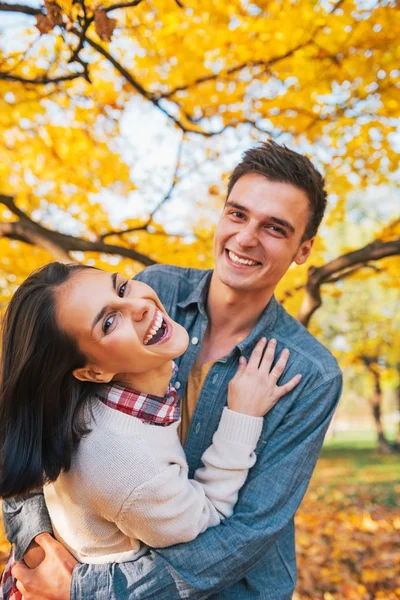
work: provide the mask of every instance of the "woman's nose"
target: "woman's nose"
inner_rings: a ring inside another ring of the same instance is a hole
[[[136,298],[132,298],[130,301],[130,307],[131,313],[133,320],[138,321],[142,321],[146,316],[150,310],[151,306],[148,300],[144,299]]]

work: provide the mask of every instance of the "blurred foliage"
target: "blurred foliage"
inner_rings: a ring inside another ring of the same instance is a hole
[[[307,151],[325,172],[331,196],[327,226],[332,227],[346,219],[346,198],[351,190],[381,184],[393,178],[398,166],[395,138],[400,110],[399,92],[399,43],[400,13],[395,2],[384,0],[372,4],[347,0],[319,2],[312,0],[247,3],[240,0],[179,3],[172,0],[132,0],[116,11],[113,2],[59,0],[30,6],[0,2],[0,12],[24,14],[28,22],[15,37],[4,28],[0,31],[0,196],[14,198],[14,204],[0,204],[1,266],[0,302],[6,302],[15,286],[34,268],[54,256],[107,264],[109,255],[118,256],[113,244],[125,249],[125,258],[113,260],[127,273],[138,271],[143,255],[157,261],[204,266],[211,265],[211,228],[202,224],[189,233],[200,234],[190,241],[165,234],[155,212],[168,200],[185,173],[182,169],[188,162],[193,173],[198,162],[215,159],[221,151],[216,140],[230,128],[249,141],[286,135],[293,145]],[[135,98],[166,116],[173,130],[182,134],[170,189],[150,213],[122,223],[116,232],[98,194],[127,197],[136,189],[120,136],[120,123],[126,106]],[[54,234],[66,232],[85,240],[84,255],[76,254],[70,240]],[[327,259],[322,241],[317,242],[313,260],[318,267]],[[286,280],[287,290],[304,282],[306,270]],[[219,192],[217,182],[209,186],[210,201]],[[202,220],[194,205],[194,222]],[[47,229],[37,230],[36,222]],[[376,234],[385,237],[385,228]]]

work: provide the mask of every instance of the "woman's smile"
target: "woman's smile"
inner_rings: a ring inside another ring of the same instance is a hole
[[[154,316],[145,336],[143,344],[148,346],[158,344],[165,343],[171,336],[173,327],[172,324],[168,323],[165,317],[160,310],[156,308]]]
[[[98,270],[91,270],[74,274],[66,284],[57,289],[57,307],[61,326],[66,332],[77,340],[80,350],[88,359],[88,363],[92,368],[91,372],[96,374],[96,381],[103,381],[117,380],[119,375],[123,373],[125,382],[129,374],[141,374],[154,372],[182,354],[186,350],[188,343],[188,335],[185,329],[169,317],[155,291],[146,284],[133,280],[127,280],[117,273],[113,274]]]

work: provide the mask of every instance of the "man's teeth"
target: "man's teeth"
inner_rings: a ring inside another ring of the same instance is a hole
[[[235,254],[231,251],[228,252],[228,253],[231,260],[236,263],[239,264],[241,264],[253,266],[259,264],[255,261],[254,261],[242,259]]]
[[[148,332],[144,340],[144,345],[146,345],[157,332],[161,326],[163,322],[163,317],[160,311],[157,310],[156,315],[156,317],[151,330]]]

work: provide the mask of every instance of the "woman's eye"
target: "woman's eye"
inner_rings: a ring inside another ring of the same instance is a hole
[[[129,282],[125,281],[124,284],[123,284],[119,287],[118,292],[119,297],[124,297],[126,289],[127,283]]]
[[[108,333],[114,322],[115,316],[113,315],[111,315],[104,320],[103,325],[103,333],[106,334]]]

